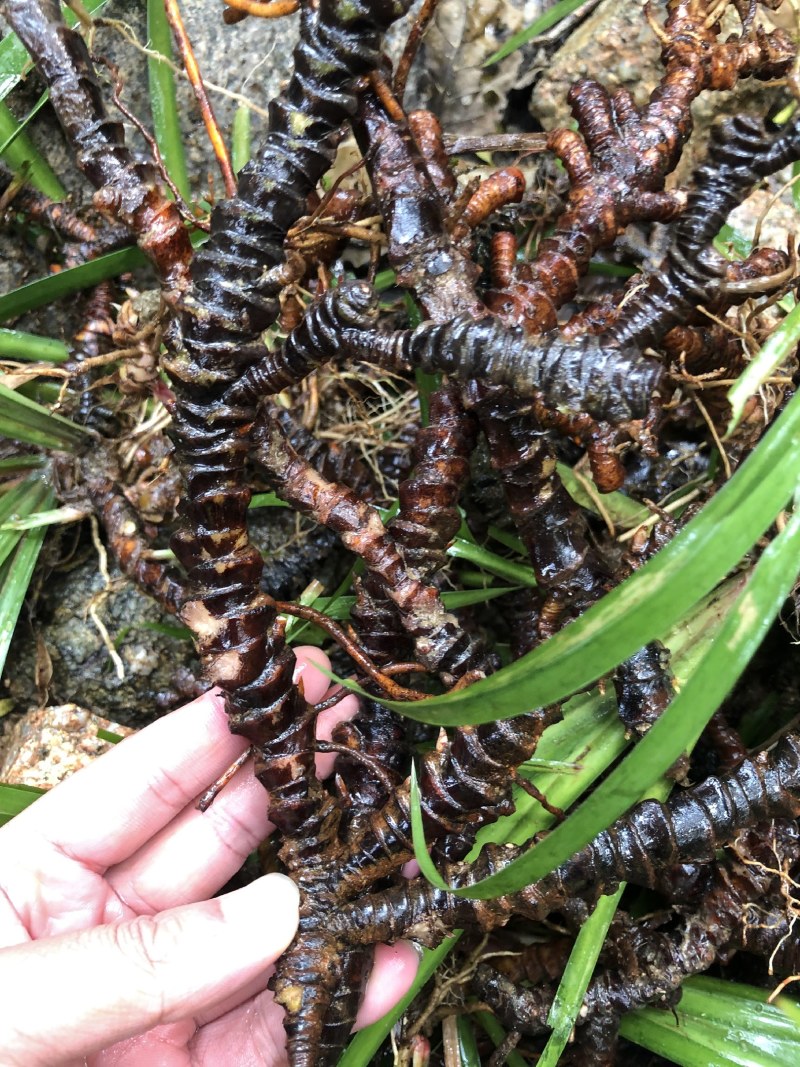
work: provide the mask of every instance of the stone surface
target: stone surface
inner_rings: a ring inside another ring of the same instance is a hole
[[[102,718],[75,704],[68,704],[33,710],[20,719],[5,738],[0,766],[0,782],[49,789],[114,746],[112,742],[98,738],[97,733],[100,729],[126,737],[133,732],[130,728],[108,719]]]

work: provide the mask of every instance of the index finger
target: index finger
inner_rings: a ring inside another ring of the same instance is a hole
[[[3,833],[9,837],[17,833],[42,837],[76,861],[101,870],[122,861],[177,815],[203,789],[216,779],[248,745],[245,739],[230,734],[221,694],[211,691],[132,736],[57,787],[15,818]]]

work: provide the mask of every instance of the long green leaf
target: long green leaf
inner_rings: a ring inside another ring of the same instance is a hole
[[[233,170],[237,175],[251,157],[252,153],[251,120],[251,109],[239,104],[234,115],[231,142],[231,162]]]
[[[0,827],[26,808],[43,794],[45,790],[29,786],[0,783]]]
[[[0,383],[0,433],[8,437],[44,447],[68,451],[72,451],[86,442],[88,431],[74,422],[52,413],[42,406]]]
[[[504,1041],[507,1035],[502,1026],[492,1014],[487,1011],[473,1012],[473,1017],[484,1030],[497,1048]],[[518,1053],[512,1050],[507,1054],[504,1062],[510,1067],[528,1067],[528,1061]],[[501,1063],[498,1067],[502,1067]]]
[[[422,873],[429,882],[440,889],[447,890],[448,886],[437,870],[432,860],[425,844],[423,820],[420,793],[415,766],[412,762],[410,778],[410,817],[414,850],[415,857]]]
[[[385,701],[381,702],[410,717],[438,725],[462,725],[512,717],[534,707],[547,706],[590,684],[648,642],[665,634],[734,567],[768,527],[795,490],[800,469],[800,394],[796,394],[744,464],[698,515],[668,545],[636,573],[549,641],[497,673],[465,689],[413,704]]]
[[[0,329],[0,356],[13,360],[31,362],[45,361],[55,363],[61,363],[67,360],[69,353],[67,346],[58,340],[10,329]]]
[[[601,896],[591,915],[583,924],[573,947],[546,1022],[552,1031],[536,1067],[556,1067],[574,1026],[608,930],[625,887],[624,882],[613,895]]]
[[[684,984],[681,999],[676,1008],[666,1011],[648,1007],[622,1017],[621,1032],[625,1038],[684,1067],[792,1067],[800,1061],[800,1007],[788,997],[782,996],[767,1004],[769,993],[762,989],[703,976],[691,978]]]
[[[500,61],[555,25],[582,5],[586,0],[561,0],[548,9],[528,26],[513,36],[484,62],[483,66],[487,67]]]
[[[786,317],[778,328],[772,332],[770,336],[757,354],[730,388],[727,395],[731,408],[731,418],[726,435],[732,433],[741,420],[747,400],[755,394],[768,379],[796,348],[800,339],[800,303]]]
[[[24,128],[27,123],[27,119],[19,121],[4,102],[0,101],[0,154],[11,169],[17,174],[23,175],[26,181],[52,200],[60,201],[66,199],[66,191],[54,172],[36,147]]]
[[[0,322],[23,315],[29,311],[54,302],[96,285],[100,282],[146,265],[147,259],[137,247],[131,246],[111,252],[82,264],[36,280],[0,296]]]
[[[148,259],[137,246],[129,246],[103,255],[82,264],[36,280],[0,296],[0,322],[19,316],[37,308],[67,297],[75,293],[92,287],[103,281],[147,265]],[[192,243],[196,247],[207,238],[201,230],[191,234]]]
[[[457,891],[459,895],[481,899],[512,892],[538,881],[584,846],[644,795],[683,752],[691,750],[702,730],[752,658],[794,584],[800,565],[800,512],[799,508],[762,556],[742,594],[721,627],[718,637],[662,716],[616,770],[604,780],[587,801],[539,843],[500,872],[471,887]]]
[[[14,555],[4,564],[2,584],[0,586],[0,672],[2,672],[20,611],[25,597],[46,532],[44,527],[24,534]],[[52,494],[47,494],[48,507],[52,500]]]
[[[38,512],[51,498],[50,490],[42,479],[34,477],[26,480],[13,489],[0,500],[0,523],[4,523],[13,517],[24,519]],[[17,546],[22,536],[22,531],[15,530],[9,531],[0,528],[0,566],[4,563]]]
[[[461,935],[461,931],[457,931],[442,942],[435,950],[425,950],[414,983],[409,991],[383,1019],[360,1031],[351,1041],[338,1063],[338,1067],[367,1067],[374,1062],[374,1058],[392,1028],[410,1004],[447,956],[458,941]]]
[[[167,171],[183,199],[189,203],[191,191],[180,124],[174,74],[170,64],[161,61],[154,55],[148,55],[148,68],[151,111],[155,137]],[[164,8],[164,0],[147,0],[147,26],[150,49],[169,60],[173,59],[171,32]]]

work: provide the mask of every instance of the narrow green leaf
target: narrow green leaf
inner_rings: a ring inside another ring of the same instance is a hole
[[[37,512],[51,497],[50,491],[43,479],[31,478],[23,482],[0,500],[0,523],[16,517],[23,518]],[[23,531],[0,531],[0,566],[4,563],[21,539]]]
[[[378,292],[382,292],[394,286],[396,282],[396,274],[394,270],[388,269],[377,273],[374,282],[374,287]]]
[[[536,1067],[556,1067],[573,1029],[609,927],[625,887],[624,882],[614,894],[600,897],[591,915],[583,924],[573,947],[546,1022],[552,1031]]]
[[[456,931],[442,942],[435,950],[425,950],[414,982],[408,992],[383,1019],[360,1031],[351,1041],[338,1063],[338,1067],[368,1067],[375,1062],[375,1056],[394,1025],[402,1016],[410,1004],[448,955],[461,936],[461,931]]]
[[[25,74],[33,65],[24,46],[15,33],[10,33],[0,41],[0,100],[4,99],[20,82]]]
[[[456,1023],[458,1036],[460,1067],[481,1067],[482,1064],[470,1017],[464,1014],[459,1014]]]
[[[512,717],[530,708],[549,705],[595,681],[647,642],[664,635],[734,566],[768,527],[795,490],[800,469],[800,394],[796,394],[747,460],[697,516],[647,564],[553,638],[499,672],[461,691],[434,697],[417,704],[381,701],[407,716],[438,725],[462,725]]]
[[[652,513],[650,509],[621,492],[617,491],[603,496],[603,508],[617,527],[629,528],[635,526],[646,520]],[[598,505],[581,480],[568,465],[558,462],[557,467],[558,474],[571,497],[581,506],[598,514]]]
[[[45,534],[45,529],[38,529],[24,534],[14,555],[4,566],[2,583],[0,587],[0,673],[4,667],[7,654],[18,618],[35,566]]]
[[[25,531],[37,528],[68,523],[82,520],[87,516],[87,512],[81,509],[66,505],[59,508],[40,511],[35,514],[24,517],[18,516],[0,524],[0,533],[11,531]]]
[[[239,105],[234,115],[231,142],[231,154],[232,168],[237,175],[250,159],[252,154],[251,117],[251,110],[243,105]]]
[[[148,261],[144,254],[134,245],[101,256],[82,264],[36,280],[0,296],[0,322],[23,315],[29,311],[54,302],[96,285],[100,282],[146,265]]]
[[[29,786],[4,783],[0,783],[0,827],[26,808],[47,791],[45,790]]]
[[[792,166],[792,175],[793,179],[796,179],[791,186],[793,203],[796,211],[800,211],[800,162],[795,162]]]
[[[155,137],[168,174],[184,200],[188,203],[192,197],[180,124],[174,74],[172,67],[151,54],[147,57],[151,112]],[[166,15],[163,0],[147,0],[147,27],[150,50],[171,61],[174,57],[170,27]]]
[[[420,793],[415,764],[412,762],[410,778],[410,813],[414,854],[422,873],[430,883],[438,888],[446,890],[448,886],[437,870],[430,856],[425,842]]]
[[[96,733],[97,739],[114,744],[116,744],[123,740],[123,736],[111,731],[106,730],[98,727]]]
[[[560,0],[541,15],[527,27],[513,36],[484,62],[483,66],[488,67],[500,61],[555,25],[582,5],[586,0]]]
[[[706,724],[740,676],[760,644],[794,584],[800,565],[800,512],[799,508],[762,556],[744,590],[723,623],[718,636],[662,716],[615,771],[602,782],[588,800],[538,844],[498,873],[457,893],[464,896],[480,899],[515,891],[545,876],[595,837],[644,795],[684,751],[690,751]]]
[[[486,1011],[472,1012],[473,1017],[484,1030],[498,1048],[505,1039],[507,1035],[503,1027],[493,1015]],[[504,1062],[510,1067],[529,1067],[528,1061],[517,1052],[513,1050],[506,1055]],[[502,1067],[501,1063],[498,1067]]]
[[[87,440],[88,431],[74,422],[52,413],[42,406],[0,383],[0,431],[4,436],[49,448],[72,451]]]
[[[67,193],[52,169],[38,150],[24,129],[27,119],[19,122],[5,103],[0,100],[0,145],[4,146],[0,153],[7,164],[17,174],[23,175],[26,181],[52,200],[59,201],[66,199]]]
[[[752,240],[745,235],[728,224],[724,224],[714,242],[714,246],[719,253],[729,259],[746,259],[752,250]]]
[[[447,553],[452,558],[467,560],[486,571],[504,579],[509,580],[521,586],[532,587],[536,585],[535,575],[530,567],[504,558],[492,552],[461,537],[456,537],[448,548]]]
[[[285,508],[289,506],[286,502],[282,500],[274,493],[270,492],[253,494],[249,507],[252,509],[268,507],[276,507]]]
[[[590,262],[587,271],[588,275],[629,278],[636,274],[640,273],[636,268],[620,264],[595,260]]]
[[[12,474],[21,471],[40,468],[44,465],[45,461],[44,457],[39,455],[19,455],[0,460],[0,475]],[[0,490],[5,489],[1,485]]]
[[[769,991],[703,976],[689,979],[683,986],[682,996],[676,1008],[668,1011],[648,1007],[622,1017],[621,1032],[625,1038],[684,1067],[787,1067],[800,1061],[800,1009],[795,1001],[783,995],[768,1003]]]
[[[770,336],[757,354],[730,388],[727,395],[731,408],[731,419],[725,436],[730,435],[738,425],[743,415],[746,402],[753,396],[795,349],[800,341],[800,303],[786,317],[778,328],[772,332]]]
[[[45,361],[55,363],[61,363],[67,360],[69,355],[68,347],[64,343],[57,340],[11,329],[0,329],[0,357],[17,361],[34,362]]]

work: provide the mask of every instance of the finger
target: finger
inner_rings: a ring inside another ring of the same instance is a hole
[[[201,813],[193,803],[130,858],[110,869],[106,875],[106,881],[112,890],[104,921],[147,915],[212,896],[239,870],[247,857],[267,836],[272,827],[268,817],[268,796],[254,776],[250,760],[224,788],[207,811]]]
[[[117,744],[114,749],[66,781],[14,819],[0,836],[0,870],[6,849],[34,836],[41,837],[78,862],[101,869],[123,861],[176,816],[202,790],[225,770],[246,747],[244,739],[231,735],[220,695],[213,691]]]
[[[348,694],[336,705],[320,714],[317,721],[316,735],[319,740],[330,741],[335,726],[354,717],[359,707],[359,701],[355,694]],[[333,771],[337,753],[323,754],[316,756],[316,767],[318,777],[323,778],[328,777]]]
[[[420,956],[414,945],[407,941],[400,941],[392,945],[378,944],[375,949],[375,961],[354,1026],[354,1030],[359,1030],[381,1019],[410,989],[416,976],[420,960]]]
[[[313,705],[320,701],[330,686],[330,678],[316,667],[320,666],[326,671],[330,671],[331,665],[329,657],[320,649],[315,646],[297,646],[294,651],[297,662],[293,677],[296,682],[302,682],[304,695],[307,702]]]
[[[107,880],[114,891],[103,921],[128,918],[137,914],[151,914],[213,895],[237,871],[249,853],[267,837],[272,828],[267,817],[268,797],[253,775],[252,763],[248,763],[224,788],[207,811],[199,812],[193,801],[173,820],[132,855],[108,871]],[[316,665],[329,666],[328,657],[314,646],[301,646],[296,649],[297,664],[294,677],[303,679],[304,690],[314,703],[323,698],[329,682]],[[329,730],[342,715],[338,706],[319,716],[318,730]],[[350,700],[343,713],[348,716],[354,714],[358,701]]]
[[[296,932],[299,910],[299,894],[292,881],[280,875],[269,875],[241,890],[213,900],[168,911],[154,917],[101,926],[77,934],[30,943],[0,952],[0,968],[5,968],[4,1010],[0,1019],[0,1046],[5,1067],[47,1067],[92,1053],[132,1035],[194,1016],[209,1004],[222,1000],[232,988],[241,987],[281,954]],[[76,960],[81,977],[100,976],[103,984],[88,998],[85,981],[76,981]]]

